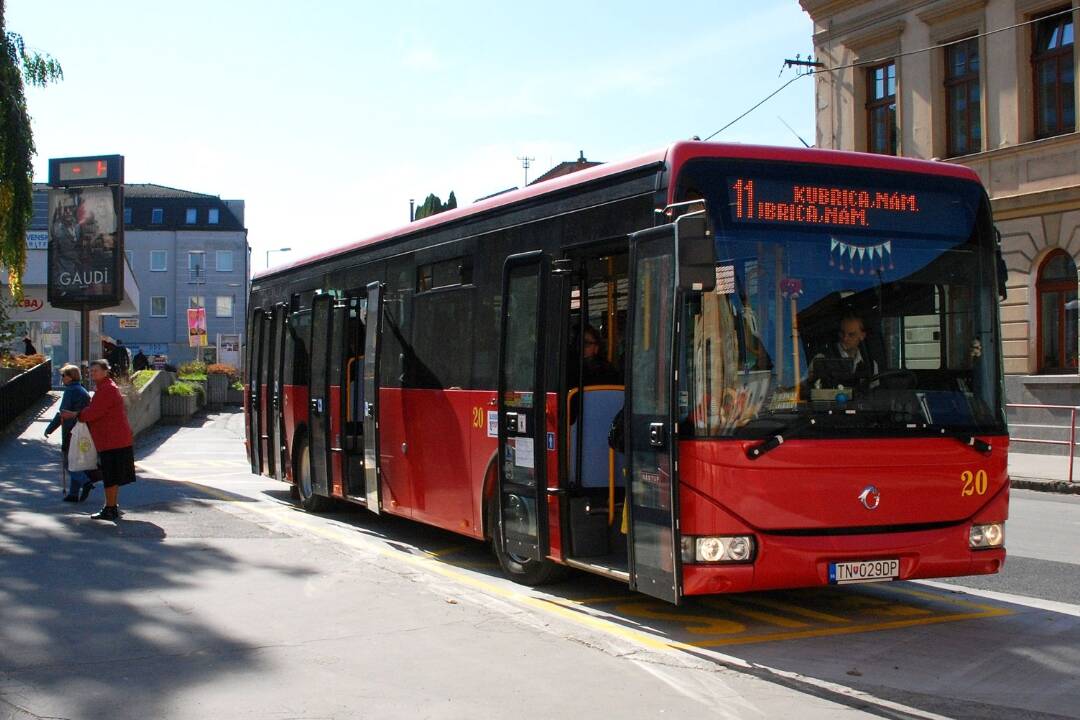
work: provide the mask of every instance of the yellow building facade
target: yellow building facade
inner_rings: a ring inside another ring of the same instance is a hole
[[[1074,51],[1074,33],[1080,4],[1055,0],[799,0],[814,22],[814,58],[825,65],[815,76],[817,147],[886,153],[965,164],[977,172],[989,192],[1008,270],[1008,296],[1001,309],[1004,362],[1009,402],[1030,401],[1080,403],[1077,369],[1077,267],[1080,263],[1080,135],[1077,131],[1077,55]]]

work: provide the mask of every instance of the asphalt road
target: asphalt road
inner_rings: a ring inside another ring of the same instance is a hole
[[[122,493],[127,515],[118,526],[94,524],[56,501],[33,429],[0,446],[0,505],[7,517],[0,534],[0,718],[129,718],[566,717],[593,714],[624,718],[671,716],[754,718],[786,717],[1015,718],[1080,717],[1080,593],[1077,588],[1080,505],[1076,499],[1016,491],[1007,532],[1010,557],[1001,575],[931,584],[903,583],[693,599],[676,608],[627,591],[615,582],[580,574],[538,590],[506,582],[483,545],[407,521],[350,508],[319,517],[294,510],[283,485],[248,474],[242,448],[242,419],[236,414],[211,417],[197,426],[157,430],[140,449],[140,482]]]

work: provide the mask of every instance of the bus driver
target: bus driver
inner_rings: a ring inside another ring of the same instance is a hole
[[[852,313],[846,313],[841,317],[837,341],[827,345],[814,356],[811,365],[811,378],[816,387],[827,386],[862,384],[879,373],[878,363],[872,359],[864,342],[867,334],[865,323],[859,315]],[[831,360],[849,361],[841,371],[837,370]]]

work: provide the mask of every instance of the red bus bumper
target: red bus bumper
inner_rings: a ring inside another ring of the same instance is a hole
[[[963,523],[955,526],[908,532],[830,536],[797,536],[756,534],[757,552],[754,562],[738,565],[683,564],[683,594],[691,595],[756,591],[786,588],[825,586],[829,584],[829,563],[836,562],[897,558],[900,562],[900,580],[907,580],[997,573],[1006,559],[1006,549],[970,550],[968,543],[970,523]]]

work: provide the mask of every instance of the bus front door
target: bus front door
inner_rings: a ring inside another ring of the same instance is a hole
[[[363,399],[364,489],[368,510],[380,514],[379,417],[379,404],[378,400],[380,363],[381,335],[383,324],[383,284],[374,281],[367,286],[367,296],[366,311],[363,318],[364,328],[364,348],[362,393]]]
[[[628,484],[628,545],[631,588],[672,603],[679,602],[681,576],[678,525],[678,488],[674,410],[676,354],[677,258],[674,225],[668,225],[631,234],[630,305],[627,370],[627,401],[624,415],[629,473]]]
[[[330,374],[330,350],[332,341],[334,296],[323,293],[314,297],[312,303],[308,428],[309,434],[308,448],[311,474],[311,488],[316,495],[329,496],[330,442],[331,421]]]
[[[545,441],[546,422],[545,359],[545,314],[550,267],[550,258],[540,251],[508,256],[503,269],[498,389],[498,485],[496,494],[498,521],[495,542],[501,543],[507,555],[540,561],[547,555]]]
[[[262,463],[260,450],[261,440],[260,424],[261,412],[260,405],[262,393],[260,385],[261,381],[261,372],[260,365],[261,351],[260,347],[263,335],[263,309],[259,307],[252,310],[249,326],[248,360],[247,364],[248,422],[247,433],[251,470],[253,474],[261,474]]]
[[[276,304],[272,313],[272,345],[270,354],[271,372],[271,381],[267,391],[269,395],[268,411],[269,435],[269,448],[268,457],[272,475],[279,481],[285,479],[285,463],[283,459],[284,440],[283,421],[284,386],[283,377],[287,308],[286,304]]]

